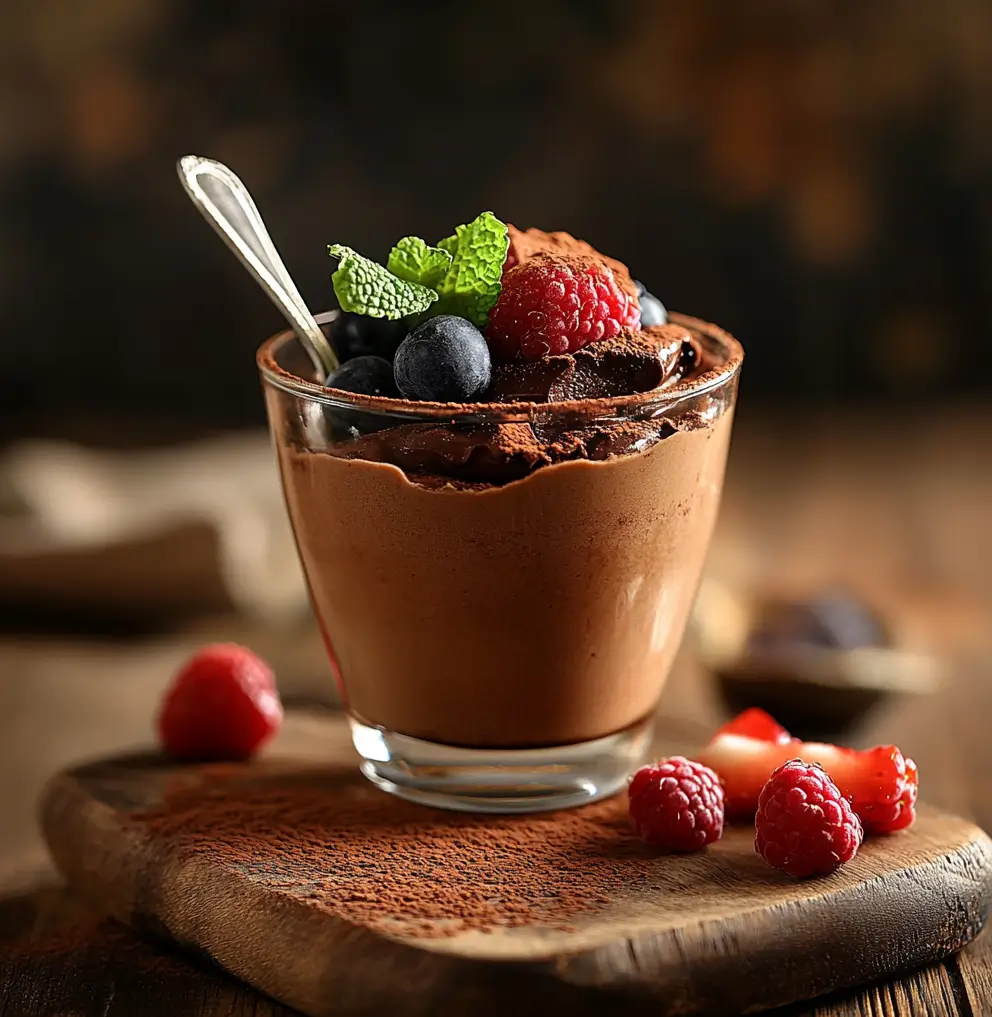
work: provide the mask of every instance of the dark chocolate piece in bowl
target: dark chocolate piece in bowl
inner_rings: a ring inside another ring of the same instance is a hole
[[[847,592],[831,590],[807,600],[793,601],[771,601],[763,605],[749,638],[750,652],[777,655],[790,652],[799,644],[842,650],[852,650],[860,647],[889,645],[891,640],[884,623],[868,605]]]
[[[711,581],[704,585],[695,614],[695,628],[702,659],[715,676],[719,693],[733,714],[754,706],[767,711],[796,736],[806,740],[830,741],[845,737],[875,709],[896,695],[930,693],[936,684],[937,663],[925,654],[906,650],[880,612],[852,594],[833,590],[806,598],[738,597]]]

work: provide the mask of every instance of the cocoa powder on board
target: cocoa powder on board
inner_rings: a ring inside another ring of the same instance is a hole
[[[295,774],[248,780],[223,775],[223,770],[194,787],[184,786],[167,795],[163,806],[129,817],[167,851],[209,857],[214,863],[349,922],[382,932],[423,937],[447,937],[467,931],[538,925],[562,930],[648,881],[659,856],[636,838],[628,825],[625,795],[571,811],[520,816],[483,816],[440,811],[408,803],[381,792],[351,772]]]

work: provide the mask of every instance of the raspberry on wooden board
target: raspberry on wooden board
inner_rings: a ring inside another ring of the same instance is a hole
[[[771,866],[798,878],[829,874],[855,856],[863,840],[862,824],[848,801],[821,766],[793,759],[776,769],[760,792],[755,823],[755,848]]]
[[[722,837],[724,821],[723,792],[717,775],[709,768],[680,756],[674,756],[643,767],[634,774],[628,787],[629,816],[638,835],[649,844],[675,851],[696,851]]]

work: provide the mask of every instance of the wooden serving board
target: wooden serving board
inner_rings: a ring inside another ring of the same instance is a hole
[[[753,853],[751,830],[738,827],[700,855],[667,856],[650,851],[628,833],[622,799],[564,813],[526,817],[469,817],[396,802],[359,777],[341,719],[295,720],[271,757],[249,764],[182,768],[152,755],[109,760],[68,771],[51,781],[41,805],[43,827],[55,860],[65,875],[127,924],[205,955],[254,986],[313,1017],[544,1014],[592,1015],[606,1012],[663,1015],[753,1011],[821,994],[940,959],[970,941],[983,925],[992,887],[992,841],[965,820],[923,809],[913,830],[867,842],[854,862],[828,879],[799,882],[771,870]],[[409,860],[423,855],[423,870],[411,874]],[[546,858],[533,846],[544,838],[550,843]],[[441,870],[455,862],[449,886]]]

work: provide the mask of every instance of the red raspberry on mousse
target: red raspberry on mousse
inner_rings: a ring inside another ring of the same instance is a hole
[[[600,259],[577,255],[538,254],[506,272],[501,293],[491,312],[486,337],[497,359],[509,360],[519,356],[532,361],[553,354],[573,352],[592,342],[615,338],[623,331],[636,329],[641,321],[638,297],[629,295],[620,285],[611,268]]]

